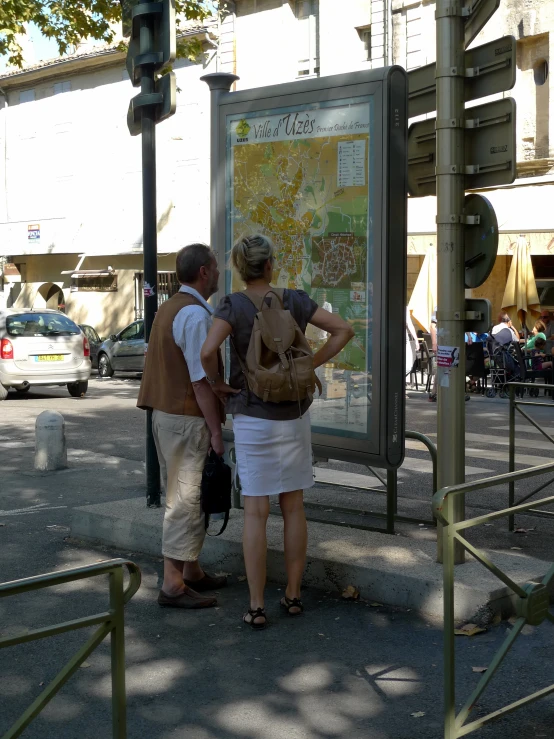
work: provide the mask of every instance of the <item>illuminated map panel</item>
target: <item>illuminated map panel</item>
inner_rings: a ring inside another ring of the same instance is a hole
[[[356,336],[333,361],[318,371],[324,390],[311,409],[312,426],[324,433],[367,434],[371,413],[370,393],[359,393],[359,386],[369,387],[371,379],[370,324],[372,293],[367,287],[373,265],[369,221],[371,103],[368,99],[296,106],[279,112],[274,111],[227,116],[228,214],[230,222],[227,250],[243,235],[261,232],[270,237],[276,246],[275,286],[305,290],[320,306],[339,314],[355,328]],[[325,333],[309,326],[307,334],[314,351],[325,341]],[[244,288],[234,275],[228,272],[228,288],[234,291]],[[340,403],[357,381],[356,395],[347,406]]]

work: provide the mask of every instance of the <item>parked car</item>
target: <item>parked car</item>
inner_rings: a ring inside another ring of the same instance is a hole
[[[144,329],[144,323],[142,319],[133,322],[118,333],[112,335],[102,343],[98,351],[98,372],[101,377],[112,377],[115,371],[121,371],[142,372],[144,368],[145,352]]]
[[[66,385],[71,396],[79,397],[87,391],[91,371],[90,350],[88,339],[76,324],[63,313],[55,310],[20,310],[9,309],[0,311],[0,401],[7,397],[9,387],[20,393],[27,392],[31,387],[42,386]]]
[[[90,348],[90,355],[92,367],[94,369],[98,367],[98,351],[104,339],[102,339],[94,328],[88,325],[83,324],[79,324],[79,327],[88,339]]]

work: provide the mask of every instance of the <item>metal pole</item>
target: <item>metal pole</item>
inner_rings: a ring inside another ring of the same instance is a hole
[[[144,327],[145,341],[147,346],[157,307],[157,230],[156,185],[155,119],[153,106],[143,106],[142,111],[142,177],[143,199],[143,247],[144,269]],[[160,468],[152,431],[152,412],[148,410],[146,418],[146,490],[147,506],[161,506]],[[154,49],[153,27],[153,19],[145,15],[140,22],[140,52],[145,55]],[[142,68],[141,94],[150,94],[154,92],[154,66],[145,64]]]
[[[124,588],[123,567],[118,567],[109,574],[110,592],[110,612],[112,617],[111,640],[111,667],[112,689],[112,722],[114,739],[126,739],[126,698],[125,675],[124,609]]]
[[[465,362],[464,319],[465,305],[464,282],[464,226],[463,222],[464,182],[464,25],[461,13],[462,4],[460,0],[437,0],[436,23],[437,142],[436,147],[437,228],[438,308],[437,314],[438,345],[458,349],[459,365],[450,368],[438,367],[438,488],[464,482],[465,468]],[[451,522],[457,522],[465,519],[465,496],[455,496]],[[465,561],[464,550],[456,540],[454,550],[454,560],[457,565]],[[442,532],[438,531],[438,562],[442,561]]]
[[[220,270],[223,275],[225,267],[224,258],[224,245],[221,241],[224,230],[224,224],[220,218],[224,212],[224,203],[218,203],[218,193],[222,184],[221,179],[225,177],[225,169],[221,165],[221,155],[219,143],[218,108],[219,99],[222,92],[229,92],[232,84],[240,78],[235,74],[215,72],[199,78],[208,84],[210,91],[211,110],[210,127],[210,244],[212,248],[218,251],[218,255]],[[222,249],[218,248],[221,243]]]
[[[515,393],[516,389],[513,385],[509,387],[509,397],[510,401],[509,412],[509,472],[515,472],[515,417],[516,413],[515,400]],[[515,484],[513,480],[510,480],[509,485],[509,507],[512,508],[515,502]],[[514,515],[510,515],[508,518],[508,527],[510,532],[514,530]]]
[[[386,534],[393,534],[395,526],[395,517],[397,513],[397,470],[387,470],[387,488],[386,511]]]

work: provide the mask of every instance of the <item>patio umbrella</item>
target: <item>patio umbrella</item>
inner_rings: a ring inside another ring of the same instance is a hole
[[[437,303],[437,272],[436,255],[435,250],[432,248],[426,255],[421,268],[413,291],[408,305],[408,309],[417,328],[420,328],[429,334],[431,326],[431,317],[436,309]]]
[[[522,327],[526,326],[526,320],[528,316],[539,315],[540,311],[540,305],[530,255],[530,248],[525,237],[519,236],[516,249],[513,255],[502,304],[502,310],[507,312],[514,323],[517,319]]]

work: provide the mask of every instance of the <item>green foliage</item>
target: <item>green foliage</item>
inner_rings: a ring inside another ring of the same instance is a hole
[[[137,0],[114,0],[0,0],[0,56],[6,56],[10,65],[21,69],[24,63],[19,37],[26,32],[25,24],[34,23],[45,37],[53,39],[57,42],[60,55],[65,54],[84,40],[91,38],[108,44],[114,41],[114,25],[122,20],[122,6],[128,13]],[[191,20],[201,22],[212,15],[217,9],[218,4],[209,0],[176,0],[177,35],[184,21]],[[178,42],[178,56],[193,58],[199,50],[193,42]]]

